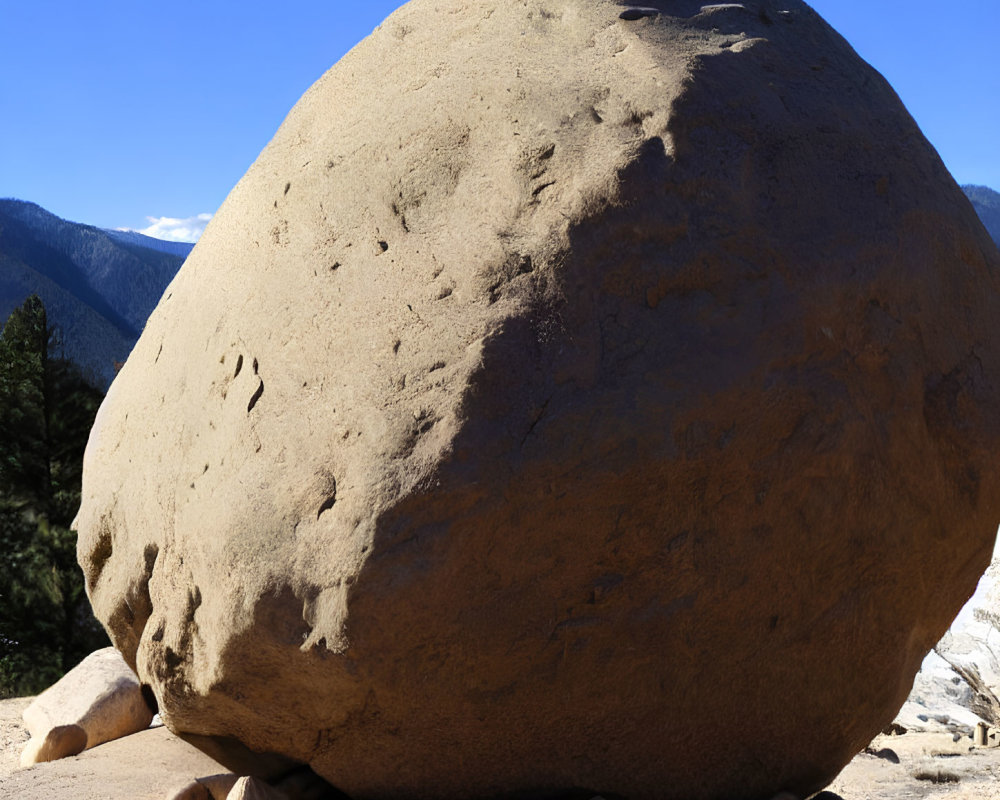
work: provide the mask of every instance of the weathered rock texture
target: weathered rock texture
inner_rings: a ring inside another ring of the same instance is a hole
[[[609,0],[413,0],[312,86],[221,209],[163,299],[102,407],[87,451],[79,550],[96,612],[157,697],[169,728],[304,761],[353,797],[471,797],[576,786],[636,798],[754,798],[819,789],[890,720],[905,698],[922,656],[941,635],[987,565],[1000,513],[997,248],[888,85],[801,1],[767,0],[707,9],[679,0],[638,15]]]
[[[144,730],[151,724],[153,714],[143,697],[137,677],[114,648],[108,647],[92,653],[34,700],[23,712],[23,720],[31,738],[23,749],[20,760],[21,767],[74,755],[103,743]]]

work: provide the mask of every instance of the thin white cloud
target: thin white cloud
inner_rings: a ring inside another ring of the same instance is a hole
[[[207,224],[213,215],[208,213],[204,213],[191,217],[185,218],[157,217],[147,216],[146,218],[150,225],[143,229],[138,229],[138,233],[162,240],[180,242],[196,242],[202,234]]]

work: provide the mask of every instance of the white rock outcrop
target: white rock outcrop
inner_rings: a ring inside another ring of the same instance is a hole
[[[922,731],[945,730],[968,733],[980,722],[997,723],[989,711],[991,700],[969,684],[963,675],[977,681],[996,698],[1000,698],[1000,540],[998,540],[990,566],[980,580],[976,590],[937,645],[925,658],[915,679],[911,693],[895,720],[909,730]],[[1000,706],[994,705],[994,710],[1000,714]]]

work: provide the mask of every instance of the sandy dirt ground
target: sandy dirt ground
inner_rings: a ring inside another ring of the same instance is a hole
[[[20,717],[31,698],[0,701],[0,798],[18,798],[22,800],[164,800],[170,792],[196,778],[226,772],[222,766],[160,727],[97,747],[78,756],[22,770],[18,768],[19,754],[28,738]],[[949,733],[908,733],[897,736],[878,736],[866,750],[857,756],[827,789],[848,800],[1000,800],[1000,748],[976,748],[968,736],[955,741]]]
[[[33,698],[17,698],[0,701],[0,786],[3,785],[4,778],[8,776],[18,767],[20,754],[29,737],[22,724],[21,715]]]
[[[828,789],[846,800],[912,800],[918,798],[930,798],[934,800],[1000,800],[1000,749],[974,747],[972,739],[967,736],[955,741],[950,733],[907,733],[899,736],[879,736],[845,768]]]
[[[29,737],[21,722],[21,713],[31,698],[0,701],[0,798],[24,800],[165,800],[173,791],[199,778],[226,772],[224,767],[161,727],[152,729],[99,746],[77,756],[18,770],[20,752]]]

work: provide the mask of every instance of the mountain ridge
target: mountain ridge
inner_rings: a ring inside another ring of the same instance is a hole
[[[155,245],[148,247],[142,234],[127,235],[61,219],[33,202],[0,198],[0,323],[31,294],[38,294],[46,305],[51,325],[60,331],[64,355],[74,361],[95,385],[106,389],[115,375],[115,364],[124,362],[155,305],[185,259]]]
[[[146,249],[150,249],[186,258],[193,248],[195,243],[164,240],[149,236],[138,231],[127,229],[100,229],[111,238],[127,246],[136,246]]]

